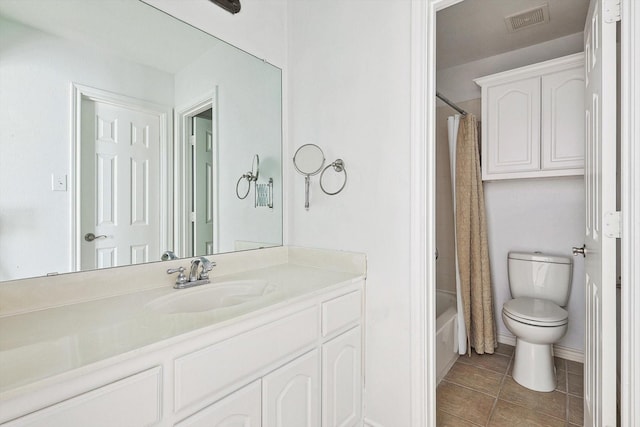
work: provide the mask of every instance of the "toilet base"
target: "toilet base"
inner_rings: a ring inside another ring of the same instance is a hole
[[[516,338],[515,353],[513,371],[513,379],[522,386],[535,391],[546,392],[554,391],[556,387],[556,374],[553,353],[553,344],[535,344],[524,341],[520,338]]]

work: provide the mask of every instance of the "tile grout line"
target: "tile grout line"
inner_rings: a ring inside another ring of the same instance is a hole
[[[513,362],[513,352],[512,354],[509,358],[509,363],[508,363],[504,373],[503,374],[500,384],[498,388],[498,391],[491,410],[487,421],[486,426],[488,426],[494,413],[497,406],[498,400],[500,396],[503,387],[510,368]]]
[[[478,424],[472,421],[467,420],[460,417],[445,410],[439,409],[440,412],[445,413],[457,419],[459,419],[469,424],[480,427],[486,427],[486,425]]]
[[[492,398],[496,397],[483,391],[478,390],[471,387],[467,385],[458,383],[458,382],[453,381],[444,379],[440,382],[446,382],[453,385],[460,387],[473,392],[476,393],[482,394],[488,397]]]

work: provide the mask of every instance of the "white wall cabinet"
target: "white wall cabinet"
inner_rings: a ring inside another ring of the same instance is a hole
[[[583,54],[580,53],[480,78],[475,80],[482,88],[482,172],[483,180],[548,177],[574,175],[582,175],[584,162],[584,89]]]

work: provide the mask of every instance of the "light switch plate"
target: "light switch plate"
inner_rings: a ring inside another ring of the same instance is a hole
[[[60,175],[58,174],[52,174],[52,190],[55,191],[67,191],[67,175],[65,174]]]

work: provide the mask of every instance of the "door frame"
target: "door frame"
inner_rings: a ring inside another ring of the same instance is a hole
[[[637,262],[640,257],[640,171],[638,167],[640,162],[640,4],[635,0],[622,0],[621,47],[621,196],[622,225],[621,240],[621,273],[622,277],[621,298],[621,421],[623,426],[640,425],[640,267]]]
[[[410,246],[411,272],[411,426],[436,426],[435,365],[435,176],[435,21],[437,11],[464,0],[413,0],[411,4],[411,204],[410,220],[411,238]],[[640,162],[640,148],[636,142],[640,142],[640,5],[634,0],[622,0],[621,65],[621,157],[622,237],[621,259],[623,279],[621,317],[621,418],[623,426],[639,425],[640,421],[640,287],[640,267],[633,262],[640,258],[640,171],[636,167]]]
[[[173,195],[169,181],[171,174],[173,160],[168,137],[171,133],[170,123],[171,108],[163,105],[76,83],[71,83],[71,157],[70,180],[71,184],[70,199],[70,271],[80,271],[81,265],[81,184],[81,156],[82,100],[84,99],[134,110],[158,116],[160,122],[159,137],[160,146],[159,185],[159,204],[165,208],[159,211],[160,248],[168,248],[172,243],[172,210],[170,204]]]
[[[174,249],[180,257],[185,257],[192,246],[192,238],[189,226],[191,222],[191,209],[192,191],[191,176],[192,172],[191,157],[191,147],[190,140],[192,127],[191,118],[211,108],[213,112],[212,122],[213,144],[216,154],[218,150],[217,114],[217,86],[213,91],[177,110],[175,118],[175,181],[174,190],[176,195],[174,215],[175,220],[174,237]],[[213,214],[214,228],[214,247],[219,247],[216,241],[219,237],[218,229],[219,225],[217,202],[217,197],[214,197],[214,210]],[[203,255],[201,254],[192,254],[188,256]]]

